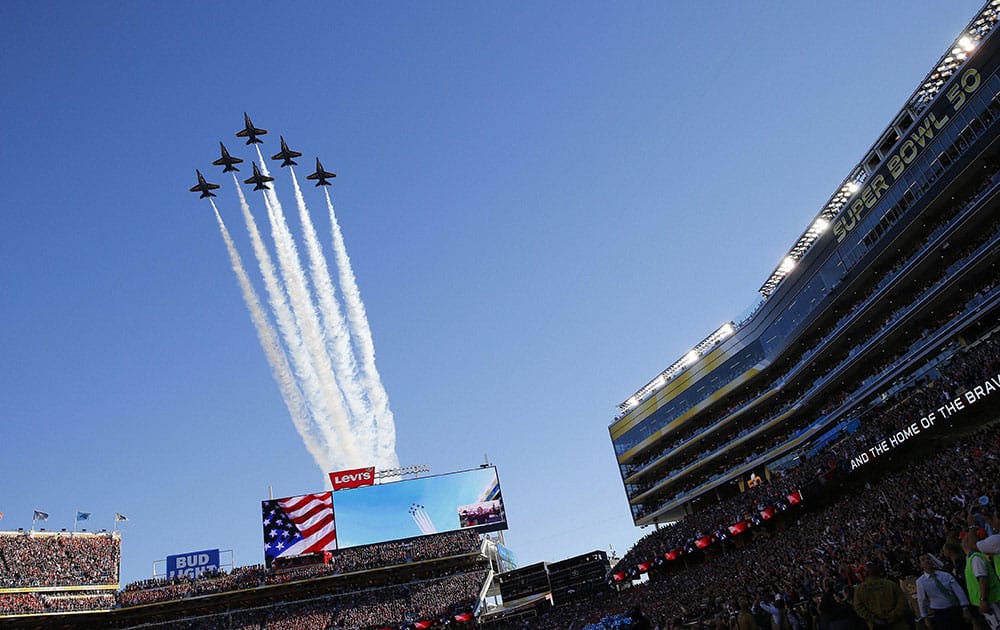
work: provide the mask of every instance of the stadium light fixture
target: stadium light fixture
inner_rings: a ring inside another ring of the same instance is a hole
[[[818,217],[813,224],[813,231],[819,234],[823,233],[829,227],[830,223],[828,220],[822,217]]]
[[[727,337],[733,334],[737,328],[733,322],[726,322],[711,334],[700,342],[690,351],[672,364],[629,398],[619,404],[620,414],[616,416],[616,420],[622,417],[651,395],[664,386],[672,379]]]
[[[780,271],[786,274],[792,270],[796,266],[796,261],[790,256],[786,256],[783,260],[779,268]]]

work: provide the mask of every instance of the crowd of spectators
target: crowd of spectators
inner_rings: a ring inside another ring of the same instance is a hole
[[[120,558],[120,536],[112,534],[29,532],[2,532],[0,536],[0,588],[19,588],[117,584]]]
[[[396,541],[341,550],[335,553],[332,563],[311,565],[276,572],[262,565],[237,567],[230,571],[220,570],[204,572],[196,578],[181,576],[143,580],[129,584],[116,595],[17,592],[0,595],[0,615],[108,609],[115,607],[129,607],[307,579],[474,553],[479,550],[479,537],[475,531],[462,530],[402,541]],[[101,534],[28,533],[0,534],[0,583],[4,588],[23,589],[69,586],[117,584],[120,548],[120,537]]]
[[[1000,428],[994,425],[969,435],[931,455],[918,458],[908,466],[874,481],[855,483],[847,493],[822,509],[793,514],[782,527],[760,529],[739,544],[717,548],[718,553],[643,585],[607,595],[604,600],[581,603],[570,609],[557,609],[524,626],[538,629],[580,627],[612,614],[623,613],[638,607],[661,628],[680,627],[683,623],[712,628],[730,628],[742,606],[747,609],[761,628],[772,628],[767,607],[780,598],[798,618],[796,627],[828,628],[833,620],[842,620],[844,628],[859,628],[851,595],[864,578],[868,562],[883,566],[890,579],[910,584],[920,572],[918,557],[929,552],[945,560],[967,530],[991,533],[1000,499]],[[964,584],[962,553],[952,553],[944,568],[956,572],[960,584]]]
[[[771,628],[772,612],[779,601],[796,628],[864,627],[855,612],[853,593],[873,567],[883,567],[890,580],[912,586],[920,571],[918,557],[933,552],[964,585],[964,556],[958,543],[962,536],[992,534],[1000,524],[997,511],[1000,506],[1000,427],[994,423],[971,433],[943,418],[932,438],[912,441],[913,450],[898,448],[889,468],[869,467],[852,471],[851,458],[989,378],[1000,377],[1000,344],[991,337],[955,357],[919,387],[900,392],[862,420],[861,429],[773,484],[764,484],[730,500],[686,517],[675,525],[651,532],[631,549],[617,567],[630,566],[743,516],[788,491],[788,484],[816,478],[825,483],[822,494],[806,498],[805,510],[789,510],[767,527],[761,527],[680,562],[660,564],[648,583],[551,613],[510,627],[547,628],[583,627],[604,618],[619,619],[638,607],[661,629],[691,625],[710,628],[733,628],[741,609],[762,628]],[[910,623],[920,614],[907,610]]]
[[[261,607],[241,609],[184,619],[176,619],[158,624],[153,622],[143,625],[148,628],[170,628],[174,630],[212,630],[221,627],[243,630],[311,630],[370,629],[413,627],[417,624],[452,625],[463,621],[472,610],[485,581],[486,571],[479,570],[383,586],[375,586],[293,602],[281,602]]]
[[[785,498],[789,492],[800,489],[818,478],[828,479],[834,470],[848,471],[852,468],[851,459],[869,447],[888,438],[926,413],[949,401],[963,388],[1000,373],[1000,335],[994,334],[966,352],[953,354],[949,361],[938,366],[934,378],[921,379],[898,391],[881,405],[871,407],[860,418],[860,428],[852,434],[832,443],[809,459],[803,459],[797,468],[784,471],[767,483],[717,503],[685,517],[676,523],[653,531],[638,541],[619,564],[629,567],[687,543],[691,540],[724,528],[734,523],[751,518],[762,509]]]
[[[45,612],[45,605],[41,598],[35,593],[2,593],[0,596],[0,614],[20,614],[41,613]]]
[[[120,606],[126,607],[249,588],[270,584],[277,584],[325,576],[364,571],[372,569],[474,553],[479,550],[479,536],[474,530],[458,530],[419,538],[348,548],[336,551],[330,564],[315,564],[277,572],[260,565],[234,568],[232,572],[220,571],[205,572],[197,577],[178,576],[144,580],[128,584],[119,596]]]
[[[449,576],[445,578],[360,592],[344,598],[339,604],[337,613],[333,617],[333,626],[339,628],[361,628],[397,626],[408,621],[435,620],[453,616],[457,610],[470,610],[474,604],[479,591],[484,585],[485,572],[479,571]]]
[[[115,593],[101,592],[83,593],[79,592],[54,594],[33,592],[0,593],[0,616],[29,614],[52,613],[97,610],[108,610],[116,606],[117,598]]]

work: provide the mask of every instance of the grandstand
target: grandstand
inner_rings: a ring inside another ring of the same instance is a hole
[[[455,625],[472,621],[493,576],[483,543],[475,531],[457,531],[336,551],[332,563],[310,566],[298,572],[277,572],[262,565],[235,568],[232,572],[203,573],[196,578],[180,577],[147,580],[131,584],[116,595],[117,583],[99,600],[93,594],[62,596],[62,604],[45,595],[29,602],[22,597],[24,589],[3,600],[4,626],[28,628],[69,628],[78,627],[129,628],[325,628],[329,627],[378,628],[418,623],[437,625],[445,621]],[[81,605],[70,609],[67,597],[79,598]],[[63,586],[61,592],[79,588]],[[83,603],[93,604],[85,613]]]
[[[970,348],[993,331],[1000,320],[997,264],[1000,240],[1000,35],[996,35],[997,2],[989,2],[977,13],[834,192],[759,291],[760,299],[747,317],[723,325],[622,403],[609,431],[633,521],[637,526],[671,523],[686,515],[716,513],[709,529],[690,531],[701,538],[741,521],[747,513],[730,513],[717,506],[761,485],[773,488],[741,503],[748,506],[767,494],[766,508],[788,509],[787,494],[802,488],[791,487],[785,473],[848,441],[853,430],[872,437],[866,427],[894,404],[921,391],[930,383],[947,383],[903,425],[903,441],[891,433],[883,442],[863,443],[858,437],[849,456],[855,467],[866,465],[917,432],[932,433],[948,421],[962,421],[961,396],[984,384],[971,377],[957,378],[956,367]],[[979,404],[997,407],[1000,397]]]
[[[0,615],[60,613],[84,610],[111,609],[116,603],[116,593],[119,587],[121,541],[119,533],[16,531],[12,532],[0,532]]]

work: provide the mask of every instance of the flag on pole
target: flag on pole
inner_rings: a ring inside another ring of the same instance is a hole
[[[43,521],[48,519],[49,514],[45,512],[37,510],[34,510],[33,517],[33,521],[38,520]]]
[[[116,512],[115,515],[115,522],[124,521],[128,521],[127,517],[121,514]]]
[[[82,512],[78,511],[77,513],[77,517],[76,517],[78,521],[88,520],[91,515],[91,513],[87,512]]]
[[[3,512],[0,512],[0,520],[2,520],[3,516]]]

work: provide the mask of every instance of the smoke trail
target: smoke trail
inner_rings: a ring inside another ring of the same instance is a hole
[[[322,418],[313,418],[326,430],[334,432],[339,436],[346,458],[344,463],[350,467],[358,467],[367,463],[360,452],[341,398],[342,394],[334,380],[331,362],[325,351],[326,344],[321,333],[317,315],[311,299],[295,242],[288,228],[279,199],[274,189],[266,189],[263,194],[275,244],[279,266],[292,309],[300,328],[303,344],[322,384],[324,397],[329,415]],[[261,162],[261,171],[268,176],[268,171],[258,145],[257,152]]]
[[[335,291],[319,241],[294,171],[290,169],[299,215],[310,264],[310,275],[318,302],[330,353],[332,357],[336,377],[348,407],[358,437],[364,441],[364,451],[374,457],[376,453],[375,448],[376,443],[375,428],[371,410],[365,399],[365,395],[358,381],[357,367],[346,323],[339,304],[335,297]]]
[[[378,442],[377,460],[380,467],[391,468],[398,466],[398,457],[395,451],[395,431],[394,418],[389,406],[388,397],[375,364],[374,345],[364,306],[328,190],[324,189],[331,222],[334,253],[339,274],[339,278],[353,337],[358,347],[361,361],[362,377],[374,412]]]
[[[420,530],[422,534],[432,534],[437,533],[437,530],[423,506],[416,504],[410,504],[409,512],[412,518]]]
[[[342,462],[344,458],[339,439],[325,430],[325,423],[316,422],[316,417],[326,415],[321,389],[316,374],[302,345],[299,329],[278,279],[274,264],[262,238],[238,180],[234,172],[233,179],[238,195],[241,208],[272,310],[295,369],[295,373],[302,384],[302,390],[307,400],[313,422],[322,432],[326,448],[324,472],[337,468],[336,462]]]
[[[209,198],[231,261],[232,268],[235,273],[260,342],[281,394],[296,429],[314,460],[321,468],[328,469],[329,462],[326,453],[313,435],[308,424],[308,412],[300,392],[293,379],[287,356],[281,346],[253,287],[231,237],[213,200]]]

